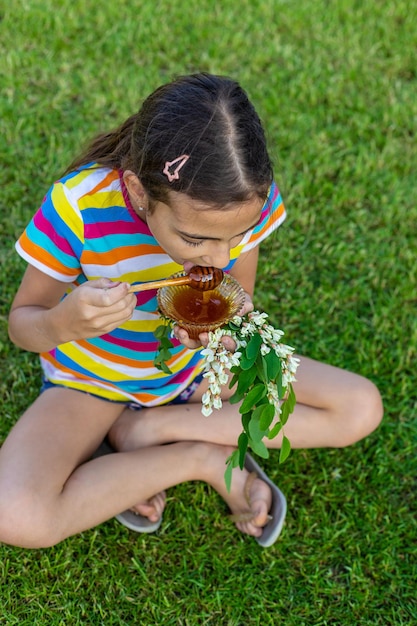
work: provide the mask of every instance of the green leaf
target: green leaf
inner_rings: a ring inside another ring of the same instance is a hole
[[[163,324],[165,325],[160,325],[156,328],[154,332],[154,336],[158,339],[161,339],[168,336],[168,334],[170,331],[170,327],[171,326]]]
[[[157,327],[154,332],[155,337],[160,340],[157,351],[154,358],[153,362],[156,368],[168,374],[172,374],[172,372],[165,362],[171,358],[171,349],[174,347],[169,337],[171,330],[170,324],[162,324]]]
[[[290,414],[289,405],[287,400],[286,400],[282,403],[281,408],[280,420],[283,426],[287,423],[288,418]]]
[[[242,371],[238,378],[238,390],[243,393],[247,391],[255,381],[257,375],[257,371],[255,367],[253,367],[248,370]]]
[[[277,355],[273,349],[268,353],[264,356],[264,361],[266,362],[268,379],[275,380],[278,374],[281,369],[281,359]]]
[[[266,384],[267,383],[269,379],[268,378],[267,366],[265,361],[261,354],[259,354],[256,360],[256,366],[258,378]]]
[[[259,333],[257,331],[251,338],[248,343],[245,350],[247,359],[254,362],[257,358],[260,347],[262,344],[262,339]]]
[[[289,416],[293,411],[295,407],[296,403],[296,397],[292,386],[290,383],[288,393],[286,400],[282,403],[281,407],[281,411],[280,420],[284,426],[287,421]]]
[[[169,338],[165,337],[163,337],[160,341],[160,346],[167,351],[170,351],[173,347],[173,345]]]
[[[239,463],[239,455],[238,450],[235,450],[229,457],[226,461],[227,466],[224,475],[225,482],[227,491],[230,492],[232,477],[232,472],[233,468],[237,467]]]
[[[275,416],[275,410],[274,406],[269,403],[265,404],[261,407],[262,411],[260,417],[260,429],[266,431],[267,431]]]
[[[257,384],[248,392],[242,403],[239,409],[239,413],[245,413],[249,411],[262,397],[266,395],[266,387],[262,384]]]
[[[281,422],[277,422],[269,432],[268,435],[268,439],[270,439],[270,440],[276,437],[282,429],[283,425]]]
[[[239,465],[240,469],[243,469],[245,460],[246,452],[247,452],[248,444],[249,439],[246,433],[241,433],[239,436],[238,441],[238,445]]]
[[[277,374],[275,381],[276,386],[277,386],[278,396],[281,400],[283,398],[285,394],[285,390],[282,384],[282,369],[280,368]]]
[[[239,392],[238,389],[236,389],[232,396],[228,399],[228,402],[231,404],[235,404],[239,402],[244,398],[244,394]]]
[[[247,370],[251,368],[252,368],[255,363],[256,359],[256,355],[253,359],[248,359],[245,355],[243,353],[240,359],[240,368],[243,370]]]
[[[269,452],[263,441],[254,441],[251,439],[249,439],[249,445],[253,452],[262,458],[266,459],[269,458]]]
[[[283,438],[280,453],[279,459],[279,463],[283,463],[288,457],[290,453],[291,449],[291,445],[287,437],[284,434]]]
[[[260,422],[259,417],[255,416],[255,414],[252,414],[252,417],[249,422],[248,427],[249,435],[252,440],[258,442],[262,441],[265,436],[266,436],[268,431],[260,428]]]
[[[245,432],[248,433],[248,428],[251,417],[251,413],[249,412],[247,413],[246,413],[241,416],[241,420],[242,426]]]
[[[292,413],[295,407],[296,403],[296,398],[294,390],[292,384],[290,383],[288,387],[289,387],[289,389],[287,401],[289,405],[289,412]]]
[[[159,364],[159,368],[157,369],[162,369],[160,370],[167,374],[171,374],[173,373],[164,361],[163,361]]]
[[[226,486],[227,492],[230,492],[231,488],[232,474],[233,467],[231,462],[230,459],[227,463],[226,469],[224,474],[224,478]]]
[[[235,386],[239,379],[239,375],[238,373],[234,373],[234,374],[231,378],[230,382],[229,383],[229,388],[231,389]],[[230,371],[233,373],[233,367]]]

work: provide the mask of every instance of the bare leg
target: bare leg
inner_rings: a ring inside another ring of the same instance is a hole
[[[92,527],[174,485],[185,481],[204,480],[215,488],[226,500],[234,513],[252,509],[255,519],[240,528],[255,536],[261,533],[260,527],[266,523],[270,500],[269,488],[261,481],[256,481],[251,491],[251,508],[247,505],[244,493],[247,472],[234,472],[231,494],[226,494],[223,477],[226,459],[231,450],[227,447],[203,443],[182,442],[105,456],[89,461],[91,455],[119,415],[122,407],[73,390],[54,388],[43,393],[28,410],[12,430],[0,451],[0,541],[24,547],[45,547],[55,544],[67,537]]]
[[[285,428],[285,433],[294,448],[341,447],[352,444],[372,432],[378,425],[382,417],[382,404],[379,392],[370,381],[353,373],[302,357],[294,387],[297,398],[297,405]],[[183,440],[206,441],[226,445],[235,445],[241,429],[241,420],[237,406],[225,402],[222,409],[207,417],[202,416],[200,402],[206,387],[204,381],[188,405],[172,405],[144,410],[139,413],[126,410],[115,424],[109,435],[114,444],[120,449],[134,449],[138,447]],[[265,441],[269,448],[281,447],[281,437]],[[225,397],[230,397],[230,391],[226,390]]]

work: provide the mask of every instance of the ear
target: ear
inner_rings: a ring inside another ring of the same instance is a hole
[[[148,209],[148,197],[146,192],[141,182],[137,176],[133,171],[129,170],[125,170],[123,173],[123,180],[125,184],[129,194],[132,203],[135,208],[139,208]]]

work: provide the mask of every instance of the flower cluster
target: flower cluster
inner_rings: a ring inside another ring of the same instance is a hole
[[[206,348],[201,351],[201,354],[204,358],[204,378],[208,379],[209,386],[202,398],[202,411],[203,415],[208,416],[212,413],[213,409],[221,409],[222,405],[221,392],[221,387],[229,383],[229,375],[228,373],[233,366],[239,366],[239,360],[241,356],[241,352],[239,352],[240,342],[238,337],[234,336],[230,329],[223,328],[219,328],[214,331],[209,333],[209,340]],[[236,344],[236,350],[234,353],[227,350],[222,342],[223,336],[232,336]]]
[[[228,371],[233,371],[232,367],[239,368],[242,355],[242,349],[246,349],[251,338],[259,334],[260,340],[255,338],[254,343],[259,344],[259,356],[261,360],[273,351],[274,357],[281,366],[281,385],[284,390],[295,380],[295,375],[299,362],[293,355],[294,349],[280,342],[283,332],[266,323],[268,314],[254,311],[243,317],[236,316],[227,326],[209,333],[209,341],[207,346],[201,353],[205,360],[204,371],[204,377],[208,379],[209,387],[202,399],[202,415],[209,416],[213,410],[222,408],[221,387],[229,381]],[[281,403],[282,397],[275,382],[266,380],[268,402],[274,406],[277,413],[281,413]],[[228,351],[222,342],[223,336],[230,336],[235,342],[237,351],[233,352]]]
[[[202,414],[208,416],[216,409],[222,409],[221,391],[226,384],[234,393],[229,399],[230,404],[239,403],[242,425],[242,432],[238,439],[237,448],[228,459],[225,476],[227,488],[230,489],[232,469],[239,466],[243,469],[246,452],[249,447],[261,457],[268,458],[269,454],[264,442],[265,438],[272,439],[282,431],[282,439],[279,461],[283,462],[289,456],[291,445],[283,430],[289,416],[294,409],[296,398],[292,387],[299,361],[293,354],[293,348],[280,342],[284,332],[276,329],[267,322],[268,315],[254,310],[242,317],[237,316],[225,326],[209,333],[208,345],[200,352],[204,358],[203,375],[208,381],[208,388],[202,398]],[[163,365],[160,361],[166,358],[168,328],[172,322],[168,320],[168,326],[157,328],[163,352],[158,358],[158,368]],[[233,339],[236,347],[234,351],[227,350],[222,339],[227,336]]]

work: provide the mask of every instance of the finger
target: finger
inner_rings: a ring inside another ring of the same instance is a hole
[[[209,338],[207,332],[204,332],[199,334],[199,339],[201,343],[201,345],[205,348],[207,347]]]
[[[245,295],[245,300],[241,309],[238,314],[239,315],[243,317],[246,314],[250,312],[254,309],[254,306],[251,298],[249,294],[247,292]]]
[[[230,352],[235,352],[236,350],[236,342],[229,336],[223,336],[221,340],[221,342],[226,349]]]
[[[173,333],[177,340],[183,345],[189,349],[193,350],[201,347],[201,343],[199,340],[195,340],[191,339],[185,329],[178,326],[174,326]]]
[[[82,287],[87,287],[97,289],[109,289],[118,285],[121,284],[120,281],[114,281],[106,277],[101,278],[87,281],[86,283],[83,283]]]
[[[129,302],[121,301],[109,307],[94,307],[94,314],[90,316],[90,322],[98,331],[102,330],[108,332],[120,326],[131,319],[136,305],[136,301],[132,304]]]
[[[100,279],[96,281],[89,281],[79,287],[80,291],[79,294],[85,302],[91,305],[99,307],[109,307],[120,301],[129,295],[129,300],[133,303],[135,296],[132,294],[128,294],[129,287],[129,283],[123,282],[114,283],[106,279]]]

